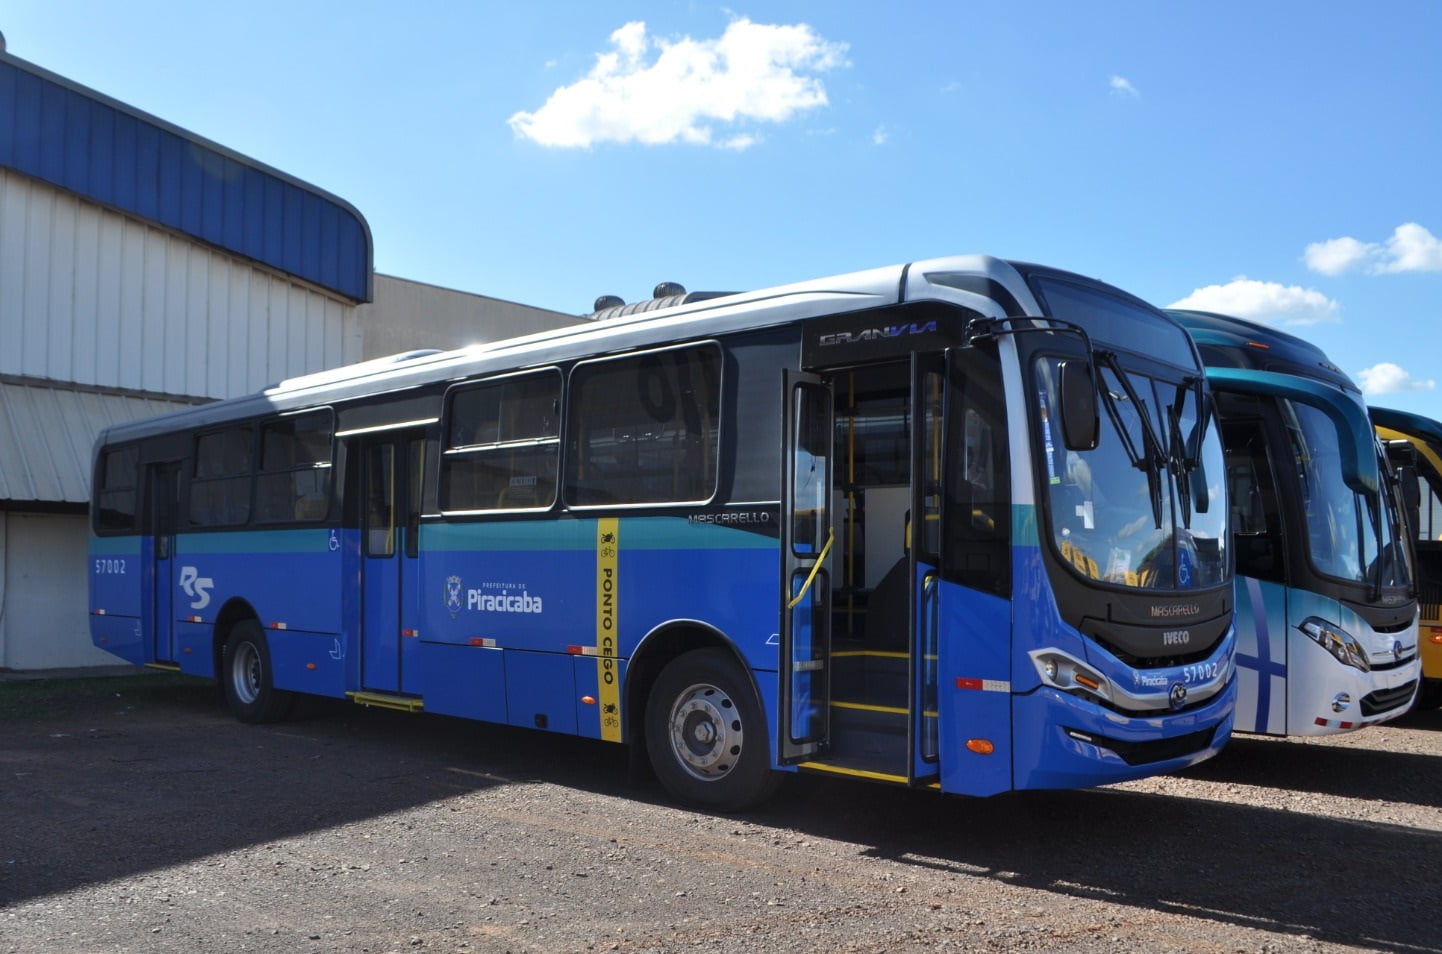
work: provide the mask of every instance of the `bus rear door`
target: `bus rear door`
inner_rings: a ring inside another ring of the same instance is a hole
[[[351,453],[360,457],[362,582],[361,591],[362,687],[373,692],[417,693],[415,665],[408,666],[418,646],[415,599],[418,571],[418,531],[425,462],[426,443],[424,433],[410,429],[363,437],[352,446]]]
[[[181,586],[194,585],[188,580],[177,580],[175,561],[175,530],[178,520],[180,484],[180,463],[175,461],[147,463],[145,471],[148,531],[152,551],[151,568],[151,611],[148,622],[152,640],[147,657],[148,661],[158,663],[174,663],[177,655],[175,645],[175,591],[178,581]]]

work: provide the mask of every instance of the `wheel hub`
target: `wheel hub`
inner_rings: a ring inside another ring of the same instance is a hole
[[[673,709],[670,725],[672,748],[683,766],[695,777],[709,781],[720,779],[731,771],[740,755],[743,738],[743,729],[736,706],[727,694],[713,685],[695,685],[682,693]]]

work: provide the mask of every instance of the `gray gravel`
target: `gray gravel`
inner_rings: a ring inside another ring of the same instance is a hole
[[[830,779],[791,779],[763,809],[737,817],[676,808],[650,781],[634,777],[621,748],[538,733],[322,703],[298,721],[271,727],[242,726],[228,718],[208,688],[105,692],[34,717],[0,721],[0,952],[431,952],[1078,951],[1343,951],[1442,952],[1442,714],[1431,713],[1345,737],[1308,742],[1239,738],[1218,758],[1183,775],[1092,790],[965,800]]]

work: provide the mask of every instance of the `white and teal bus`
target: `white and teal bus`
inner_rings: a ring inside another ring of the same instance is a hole
[[[1239,690],[1236,731],[1283,736],[1328,735],[1394,719],[1410,708],[1419,683],[1417,596],[1397,484],[1376,437],[1358,387],[1315,346],[1292,335],[1245,320],[1205,312],[1172,311],[1198,342],[1216,400],[1226,454],[1236,569]]]
[[[284,382],[260,393],[108,429],[97,443],[94,478],[91,609],[95,644],[133,662],[218,678],[237,717],[254,723],[282,718],[299,692],[632,744],[679,800],[728,810],[756,804],[785,772],[825,773],[971,795],[1099,784],[1173,770],[1212,756],[1229,738],[1234,706],[1232,587],[1221,447],[1197,350],[1175,321],[1119,289],[1067,272],[984,257],[950,257],[740,294],[680,295],[605,310],[575,327],[446,353],[415,353]]]

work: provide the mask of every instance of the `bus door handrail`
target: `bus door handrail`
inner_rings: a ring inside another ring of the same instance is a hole
[[[834,541],[834,529],[829,529],[827,540],[814,564],[801,589],[795,597],[787,605],[788,610],[796,607],[806,595],[830,552]]]

